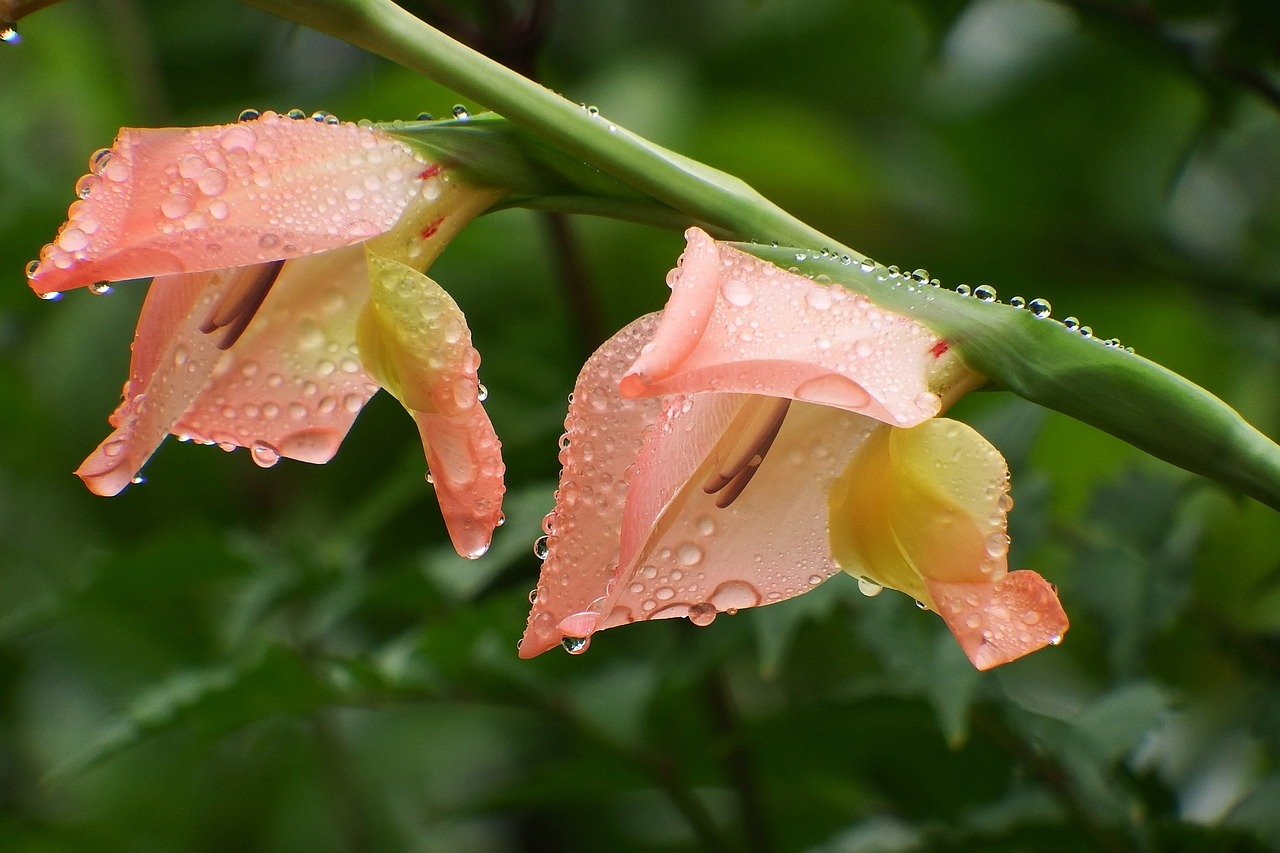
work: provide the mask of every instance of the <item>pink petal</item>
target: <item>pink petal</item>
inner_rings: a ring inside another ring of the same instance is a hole
[[[371,128],[287,119],[268,112],[255,121],[203,128],[122,129],[112,149],[95,154],[77,189],[79,196],[54,242],[44,247],[29,283],[37,293],[59,291],[96,282],[236,267],[307,255],[357,243],[392,229],[408,204],[423,188],[424,161],[407,146]]]
[[[167,434],[229,448],[250,447],[256,463],[267,466],[285,457],[318,463],[330,460],[361,408],[378,388],[361,366],[355,351],[356,316],[365,298],[366,265],[363,249],[357,247],[287,262],[244,334],[225,353],[216,348],[221,336],[199,330],[233,281],[248,271],[232,270],[158,278],[150,288],[140,316],[125,399],[110,420],[117,428],[76,471],[95,494],[115,495],[129,483]]]
[[[370,373],[407,408],[418,424],[444,518],[456,550],[464,557],[477,558],[485,552],[501,516],[504,468],[496,435],[481,404],[477,370],[480,362],[462,311],[442,288],[422,273],[399,262],[368,253],[371,299],[359,327],[361,357]]]
[[[733,501],[723,508],[707,490],[727,449],[735,445],[746,407],[773,404],[764,398],[734,395],[700,395],[672,399],[640,452],[627,498],[622,539],[622,563],[611,593],[601,607],[600,629],[641,620],[685,616],[704,626],[720,613],[781,601],[810,590],[840,570],[830,555],[827,525],[827,493],[849,457],[876,427],[875,422],[862,416],[812,404],[793,403],[753,478]],[[641,539],[634,551],[627,546],[634,537]]]
[[[368,271],[363,247],[350,247],[319,255],[286,261],[268,295],[240,339],[223,354],[208,381],[175,426],[174,433],[200,441],[250,448],[254,461],[265,467],[284,457],[320,464],[332,458],[363,406],[379,388],[362,365],[356,342],[357,319],[367,300]]]
[[[1058,645],[1069,626],[1068,619],[1051,585],[1035,572],[1024,570],[1009,573],[994,583],[950,583],[925,580],[942,617],[975,667],[984,670],[1013,660],[1047,645]]]
[[[642,443],[643,431],[657,421],[661,402],[653,398],[627,399],[618,396],[618,382],[658,326],[658,314],[644,316],[617,333],[588,359],[576,381],[565,424],[566,431],[560,455],[562,469],[555,507],[544,523],[548,538],[548,555],[543,562],[536,597],[520,647],[520,657],[531,658],[560,644],[564,634],[558,627],[563,619],[586,608],[604,593],[617,564],[627,482]],[[570,636],[588,636],[589,631]]]
[[[213,339],[197,330],[227,284],[226,273],[184,274],[155,280],[143,305],[133,347],[129,382],[125,384],[124,400],[109,420],[116,428],[82,464],[76,472],[94,493],[105,496],[116,495],[129,484],[202,389],[221,355]]]
[[[622,393],[629,396],[697,393],[701,391],[741,392],[796,399],[853,411],[896,425],[914,425],[938,413],[941,403],[929,380],[939,376],[939,338],[917,322],[880,309],[863,296],[787,272],[725,244],[718,244],[696,227],[685,233],[689,243],[682,264],[668,277],[673,293],[657,334],[622,380]]]

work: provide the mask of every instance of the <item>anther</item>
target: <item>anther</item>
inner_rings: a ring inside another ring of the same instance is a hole
[[[726,429],[720,445],[714,450],[715,462],[710,475],[703,485],[704,493],[717,495],[716,506],[722,509],[730,506],[741,494],[758,470],[780,430],[791,402],[788,398],[753,396],[746,401]]]
[[[220,350],[227,350],[238,341],[256,314],[279,275],[284,264],[284,259],[237,270],[223,295],[200,327],[201,332],[207,334],[222,330],[223,334],[216,346]]]

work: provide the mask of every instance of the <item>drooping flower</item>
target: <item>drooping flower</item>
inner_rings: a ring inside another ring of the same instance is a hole
[[[94,153],[65,225],[28,268],[29,284],[43,297],[82,285],[101,292],[105,282],[154,276],[137,328],[123,402],[110,418],[114,430],[76,471],[97,494],[115,495],[131,482],[166,435],[250,451],[255,462],[266,467],[285,457],[321,464],[331,458],[363,406],[381,385],[398,398],[416,421],[447,527],[459,554],[477,557],[485,551],[500,514],[504,472],[498,440],[482,404],[477,375],[479,360],[461,310],[423,271],[457,231],[496,200],[500,192],[468,186],[397,139],[370,127],[327,120],[294,120],[268,112],[255,119],[217,127],[122,130],[113,147]]]
[[[885,311],[862,296],[782,270],[692,229],[680,264],[667,278],[673,292],[665,310],[631,323],[596,352],[578,377],[567,419],[558,497],[538,550],[546,556],[520,653],[529,658],[557,645],[581,652],[594,632],[635,621],[683,616],[703,626],[721,614],[780,601],[812,589],[844,568],[872,592],[886,585],[904,591],[941,615],[974,665],[983,670],[1059,640],[1068,623],[1052,588],[1034,571],[1007,571],[1008,476],[1003,457],[969,426],[936,417],[942,406],[980,382],[939,338],[914,320]]]

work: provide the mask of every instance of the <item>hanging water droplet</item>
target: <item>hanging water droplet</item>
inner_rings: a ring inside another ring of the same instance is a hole
[[[1020,296],[1014,296],[1008,300],[1008,304],[1012,307],[1018,309],[1022,309],[1026,307],[1026,300]]]
[[[585,652],[589,645],[589,638],[579,637],[564,637],[561,642],[562,646],[568,653],[576,655]]]
[[[718,613],[716,606],[708,602],[704,602],[689,606],[688,618],[692,623],[700,627],[705,627],[711,624],[715,619]]]
[[[980,285],[973,289],[973,296],[979,300],[987,303],[994,302],[997,298],[997,291],[992,287],[988,285]]]
[[[110,283],[106,281],[100,281],[89,285],[87,288],[90,293],[94,295],[104,295],[110,293],[112,290]]]
[[[489,393],[487,387],[482,383],[478,383],[477,398],[478,402],[483,403],[488,399]]]
[[[302,120],[306,118],[306,115],[304,111],[298,108],[295,108],[288,111],[286,115],[289,119],[296,120]]]
[[[46,301],[57,301],[63,298],[63,293],[56,291],[49,291],[44,293],[39,294],[39,298]]]
[[[879,595],[884,590],[883,586],[867,578],[860,577],[858,580],[858,586],[859,590],[864,596],[871,597]]]
[[[1075,316],[1068,316],[1062,321],[1065,328],[1069,331],[1075,332],[1080,327],[1080,321]]]
[[[1049,302],[1042,298],[1033,298],[1029,304],[1029,309],[1036,318],[1041,319],[1048,318],[1051,314],[1051,306]]]
[[[139,474],[131,478],[130,482],[134,485],[140,485],[146,482],[145,477]]]
[[[469,114],[465,106],[461,105],[455,105],[452,110],[452,114],[455,119],[464,120],[469,118]]]
[[[26,277],[30,278],[34,276],[40,265],[40,260],[33,259],[27,263],[25,269]]]
[[[1061,644],[1062,640],[1062,635],[1056,634],[1051,636],[1048,640],[1049,644],[1053,646],[1057,646]]]
[[[535,604],[538,598],[538,590],[535,588],[529,591],[528,596],[528,602],[531,604]]]
[[[259,110],[251,108],[246,108],[240,112],[237,118],[237,122],[247,122],[257,120],[261,115]]]
[[[8,22],[0,22],[0,42],[12,45],[16,45],[21,43],[22,39],[16,28],[15,24]]]
[[[549,553],[549,537],[545,535],[538,538],[535,542],[533,548],[534,555],[540,560],[546,560]]]
[[[506,518],[505,514],[500,512],[495,525],[497,527],[503,526],[506,522]]]
[[[970,296],[971,291],[969,286],[966,284],[961,284],[956,287],[955,292],[962,297],[966,297]]]
[[[435,481],[433,476],[429,470],[425,473],[424,478],[425,482],[429,485],[434,485]]]
[[[916,599],[915,606],[920,610],[929,610],[929,606],[922,601]]]

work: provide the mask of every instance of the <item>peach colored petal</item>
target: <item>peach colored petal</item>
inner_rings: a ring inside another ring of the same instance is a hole
[[[637,351],[657,321],[651,314],[614,337],[588,363],[576,386],[568,420],[559,498],[548,520],[548,552],[519,654],[529,658],[562,643],[579,652],[592,632],[630,622],[683,616],[705,626],[720,613],[780,601],[810,589],[840,570],[830,557],[825,512],[827,491],[852,451],[874,429],[875,421],[853,414],[801,403],[792,404],[753,479],[727,507],[703,487],[736,452],[745,408],[772,406],[776,401],[748,395],[674,395],[661,401],[621,397],[615,385],[629,354]]]
[[[1006,663],[1045,646],[1058,644],[1069,627],[1068,619],[1051,585],[1035,572],[1023,570],[1009,573],[994,583],[951,583],[927,580],[927,585],[940,614],[975,667],[984,670]]]
[[[116,495],[128,485],[203,388],[221,355],[213,339],[197,330],[227,285],[230,277],[224,271],[157,278],[150,288],[141,313],[133,347],[129,381],[125,384],[124,399],[109,420],[116,428],[82,464],[76,472],[94,493],[105,496]]]
[[[880,309],[863,296],[784,271],[727,245],[717,243],[697,228],[689,230],[684,262],[669,278],[673,293],[657,334],[622,380],[622,393],[628,396],[692,393],[703,391],[740,392],[790,398],[858,412],[894,425],[911,426],[937,414],[941,402],[928,380],[938,374],[938,358],[954,359],[954,355],[938,355],[934,349],[940,339],[916,321]]]
[[[545,521],[548,552],[542,566],[536,596],[518,654],[528,659],[560,644],[564,634],[557,626],[570,615],[586,610],[593,601],[603,595],[617,565],[624,500],[644,431],[657,421],[661,403],[655,398],[626,399],[618,396],[618,382],[658,326],[658,314],[641,317],[616,334],[588,359],[577,379],[566,418],[560,458],[562,467],[555,508]]]
[[[831,557],[826,520],[827,493],[852,452],[878,427],[875,421],[860,415],[805,403],[792,403],[750,483],[726,506],[720,506],[716,494],[707,493],[727,448],[736,442],[744,410],[769,401],[745,395],[699,395],[672,399],[640,452],[627,498],[623,536],[623,562],[611,592],[602,605],[599,630],[632,621],[685,616],[704,626],[719,614],[781,601],[810,590],[840,570]],[[625,542],[638,529],[644,538],[639,547],[629,555]],[[655,517],[649,513],[656,502],[650,494],[671,496]]]
[[[460,555],[475,558],[485,553],[501,514],[504,469],[498,440],[481,403],[477,371],[480,360],[462,312],[445,291],[423,273],[396,261],[367,253],[371,297],[366,311],[361,315],[358,332],[362,360],[370,373],[408,409],[417,422],[451,539]]]
[[[235,267],[312,254],[360,242],[390,230],[422,187],[425,162],[406,145],[369,127],[291,120],[267,112],[258,120],[214,127],[121,130],[113,148],[96,153],[90,163],[91,172],[76,187],[81,199],[73,204],[54,242],[44,247],[29,282],[37,293],[60,291],[96,282]]]
[[[199,441],[250,448],[254,462],[267,467],[284,457],[312,463],[326,463],[335,453],[360,411],[378,387],[362,365],[356,342],[357,319],[367,300],[368,274],[364,249],[357,246],[286,261],[269,293],[241,338],[221,356],[210,378],[173,429],[176,434]]]
[[[904,592],[941,614],[976,667],[983,669],[1011,660],[1061,638],[1067,627],[1065,614],[1048,584],[1033,571],[1007,572],[1006,514],[1009,507],[1007,465],[997,450],[969,425],[939,418],[908,430],[884,428],[872,435],[850,461],[830,492],[831,551],[847,572]]]

